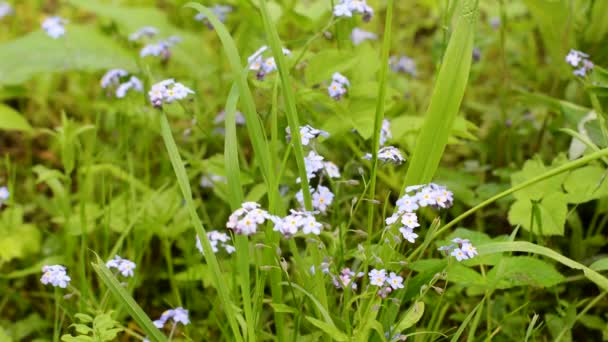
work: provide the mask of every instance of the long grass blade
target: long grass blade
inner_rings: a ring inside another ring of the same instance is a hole
[[[404,186],[427,183],[431,181],[437,169],[448,140],[449,135],[464,95],[469,75],[472,58],[474,31],[477,18],[477,0],[463,0],[458,2],[459,10],[459,16],[455,25],[453,34],[450,39],[440,68],[423,125],[418,136],[413,154],[405,179]]]

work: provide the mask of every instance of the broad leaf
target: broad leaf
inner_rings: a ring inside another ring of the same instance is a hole
[[[32,128],[25,118],[17,111],[10,107],[0,103],[0,130],[13,130],[29,132]]]
[[[490,270],[487,275],[488,281],[491,284],[496,282],[496,288],[505,289],[520,286],[545,287],[550,287],[562,282],[566,279],[556,270],[554,266],[542,260],[536,258],[525,256],[517,256],[515,257],[503,257],[501,261],[501,265]],[[496,270],[501,267],[500,273]],[[497,280],[497,272],[499,274]]]
[[[539,202],[528,199],[522,199],[518,200],[511,206],[508,216],[509,222],[513,225],[519,225],[528,230],[532,230],[535,234],[550,235],[563,235],[565,222],[567,213],[567,204],[565,195],[563,193],[555,192],[548,195]],[[537,210],[538,214],[533,212]]]

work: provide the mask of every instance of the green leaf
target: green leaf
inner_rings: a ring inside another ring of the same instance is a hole
[[[459,16],[450,39],[440,68],[422,129],[417,139],[415,149],[405,179],[404,186],[426,183],[431,181],[439,164],[449,136],[455,118],[459,111],[460,105],[463,98],[467,83],[471,64],[475,26],[477,19],[477,0],[465,0],[457,2]]]
[[[590,268],[591,269],[595,271],[603,271],[608,270],[608,258],[604,258],[594,262],[594,263],[589,266]]]
[[[12,108],[6,105],[0,103],[0,130],[12,130],[29,132],[32,131],[32,128],[26,119],[18,112]]]
[[[21,207],[13,207],[4,210],[1,214],[0,219],[0,265],[11,260],[24,258],[30,255],[35,254],[40,250],[41,238],[41,234],[38,228],[31,224],[23,223],[23,211]]]
[[[101,34],[92,28],[69,24],[65,36],[58,39],[53,39],[41,31],[33,32],[17,39],[0,45],[0,84],[17,84],[25,82],[40,73],[55,72],[62,72],[75,70],[92,72],[114,68],[121,68],[132,71],[137,69],[133,56],[126,51],[113,40]]]
[[[546,235],[563,235],[567,212],[568,209],[565,194],[556,192],[548,195],[539,202],[534,202],[528,199],[521,199],[516,201],[510,208],[508,216],[509,222],[513,225],[520,225],[524,228],[537,234]],[[540,219],[538,219],[538,215],[534,214],[534,210],[538,210],[540,214]]]
[[[599,166],[588,166],[571,171],[568,175],[563,184],[564,189],[567,192],[566,199],[569,203],[582,203],[608,195],[608,179],[606,179],[607,174],[605,169]]]
[[[277,303],[270,303],[270,304],[275,312],[285,313],[289,313],[294,314],[298,312],[298,310],[285,304]]]
[[[331,337],[335,341],[348,341],[349,339],[347,335],[339,330],[335,326],[309,316],[304,317],[311,323]]]
[[[317,53],[308,60],[305,72],[306,83],[311,86],[317,84],[325,82],[328,86],[331,81],[331,78],[334,72],[344,73],[352,68],[357,61],[357,57],[350,52],[345,50],[326,49]]]
[[[502,269],[497,279],[497,266],[487,273],[488,283],[492,283],[496,282],[496,288],[502,289],[506,289],[518,286],[550,287],[565,281],[565,277],[556,270],[554,266],[542,260],[536,258],[525,256],[518,256],[514,257],[502,257]]]
[[[116,300],[123,304],[126,310],[144,331],[150,340],[156,342],[164,342],[168,340],[166,338],[161,332],[153,323],[142,309],[115,277],[102,260],[97,256],[97,261],[92,264],[93,268],[103,282],[107,287]]]
[[[561,190],[561,186],[564,180],[567,176],[565,173],[560,175],[557,175],[537,183],[519,191],[514,194],[514,197],[518,199],[526,199],[539,200],[548,194],[556,192]],[[523,168],[519,171],[512,174],[511,181],[513,187],[548,171],[555,168],[556,164],[554,167],[546,167],[540,159],[537,156],[536,158],[525,161]]]
[[[400,333],[409,328],[415,325],[422,317],[424,313],[425,307],[424,302],[420,301],[417,301],[408,309],[402,317],[397,324],[395,328],[395,332]]]

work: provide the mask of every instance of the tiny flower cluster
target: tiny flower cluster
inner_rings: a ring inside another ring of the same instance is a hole
[[[167,61],[171,56],[171,48],[178,43],[181,42],[181,38],[177,36],[172,36],[165,40],[162,40],[156,43],[152,43],[145,46],[140,50],[140,57],[152,56],[157,57],[161,57],[161,61]]]
[[[233,212],[229,217],[226,227],[233,230],[236,234],[251,235],[257,232],[258,225],[262,224],[266,221],[271,219],[271,215],[267,211],[260,209],[260,204],[253,202],[246,202],[241,205],[241,207]]]
[[[413,230],[419,226],[418,219],[414,212],[421,207],[431,206],[437,208],[447,208],[451,206],[453,202],[453,194],[446,188],[436,184],[432,183],[427,185],[419,185],[407,187],[403,196],[397,200],[396,204],[397,208],[396,212],[385,220],[387,225],[392,225],[399,222],[403,225],[399,230],[405,240],[413,244],[418,236]],[[417,192],[414,194],[410,193]]]
[[[258,80],[263,80],[267,74],[271,73],[277,69],[275,58],[271,56],[272,57],[265,58],[263,57],[264,53],[268,50],[268,46],[264,45],[248,57],[248,63],[250,71],[256,71],[256,76]],[[282,49],[284,55],[288,56],[291,55],[291,51],[285,48]]]
[[[48,265],[42,267],[43,275],[40,280],[42,284],[46,285],[50,284],[55,287],[66,288],[69,283],[71,279],[67,274],[67,268],[61,265]]]
[[[217,16],[220,22],[225,22],[227,18],[227,15],[233,11],[232,7],[228,5],[222,5],[216,4],[210,9],[216,17]],[[197,21],[204,22],[211,29],[213,28],[208,19],[206,15],[200,12],[195,15],[194,19]]]
[[[309,189],[312,197],[312,204],[314,209],[319,211],[324,214],[326,213],[328,205],[329,205],[333,202],[334,196],[330,189],[322,185],[318,185],[316,189]],[[302,189],[296,193],[296,198],[302,207],[304,206],[304,201]]]
[[[334,6],[333,12],[334,16],[339,17],[351,17],[355,14],[361,14],[364,21],[369,22],[372,17],[374,12],[372,8],[367,4],[365,0],[340,0],[339,3]]]
[[[124,98],[129,90],[132,89],[138,92],[143,92],[143,84],[136,76],[132,76],[126,81],[121,83],[121,78],[124,78],[130,74],[122,69],[111,69],[103,76],[100,82],[102,88],[116,87],[115,92],[115,96],[118,98]]]
[[[190,94],[194,94],[194,91],[186,87],[182,84],[171,79],[168,79],[157,83],[152,86],[148,94],[150,102],[152,103],[154,107],[161,107],[165,103],[171,103],[175,101],[184,99]]]
[[[329,133],[323,130],[317,129],[309,125],[305,125],[300,127],[299,131],[302,145],[307,146],[309,145],[310,141],[322,136],[326,138],[329,137]],[[286,134],[287,132],[286,138],[289,142],[291,139],[291,132],[290,127],[286,127]]]
[[[354,28],[351,33],[351,41],[352,41],[354,45],[359,45],[365,41],[368,40],[377,40],[378,37],[377,34],[358,28]]]
[[[587,72],[593,69],[594,65],[589,59],[589,55],[577,50],[571,49],[565,58],[566,62],[576,69],[572,72],[576,76],[585,77],[587,74]]]
[[[54,39],[56,39],[64,35],[66,31],[64,26],[69,22],[63,18],[56,16],[52,16],[54,17],[49,17],[44,20],[41,25],[42,29],[47,33],[47,35]]]
[[[0,186],[0,208],[10,197],[10,193],[7,187],[6,186],[2,186],[1,188]]]
[[[308,155],[304,159],[305,167],[307,174],[308,181],[317,176],[318,171],[324,171],[331,178],[340,178],[340,173],[339,169],[332,161],[324,161],[324,157],[321,156],[314,151],[310,151]],[[300,183],[299,177],[295,182]]]
[[[350,84],[349,80],[341,74],[336,71],[332,76],[332,81],[328,89],[329,96],[336,100],[340,100],[347,92],[347,88]]]
[[[385,298],[394,290],[404,288],[403,281],[403,277],[400,276],[393,272],[391,272],[387,277],[387,271],[383,269],[378,270],[373,268],[368,274],[370,280],[370,284],[374,286],[380,287],[378,294],[381,298]]]
[[[338,276],[332,275],[332,281],[335,287],[339,289],[345,289],[349,287],[353,290],[357,290],[358,286],[355,280],[362,277],[366,274],[363,272],[356,273],[347,267],[348,268],[343,268],[340,272]]]
[[[401,164],[406,161],[400,150],[393,146],[386,146],[380,148],[378,152],[378,160],[379,160],[385,163],[392,163],[397,165]],[[369,160],[373,159],[371,153],[366,153],[363,158],[364,159]]]
[[[134,277],[134,269],[136,268],[136,264],[134,262],[127,259],[124,259],[117,255],[106,263],[106,267],[110,269],[114,268],[118,270],[124,277]]]
[[[229,255],[236,251],[235,247],[227,243],[232,239],[227,234],[214,230],[207,232],[207,237],[211,245],[213,252],[216,253],[219,251],[218,246],[223,248]],[[204,254],[202,244],[198,236],[196,236],[196,246],[199,251]]]
[[[322,226],[316,219],[312,213],[303,211],[298,211],[291,209],[290,214],[282,218],[274,216],[270,218],[274,223],[273,231],[277,231],[287,238],[291,237],[298,233],[300,230],[305,234],[309,234],[320,235]]]
[[[171,319],[173,320],[173,325],[180,323],[184,325],[188,325],[190,323],[188,310],[181,307],[176,307],[178,308],[168,310],[164,312],[159,319],[153,322],[157,328],[162,329],[168,320]]]
[[[144,26],[135,32],[129,35],[129,41],[138,41],[144,37],[151,38],[159,34],[159,30],[157,28],[150,26]]]
[[[8,3],[4,2],[0,2],[0,19],[1,19],[12,14],[13,14],[13,8]]]
[[[437,249],[441,251],[444,251],[454,257],[459,261],[466,260],[472,258],[478,254],[477,250],[471,243],[468,239],[455,238],[451,241],[454,243],[447,246],[442,246]]]
[[[413,77],[416,77],[417,73],[416,65],[413,59],[406,56],[402,56],[398,58],[395,56],[391,56],[389,59],[389,65],[394,72],[402,72],[408,74]]]

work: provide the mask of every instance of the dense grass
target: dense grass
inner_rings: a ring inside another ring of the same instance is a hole
[[[608,7],[604,1],[560,0],[477,1],[465,0],[352,2],[321,0],[228,0],[224,2],[67,0],[62,2],[12,1],[13,11],[0,21],[0,341],[253,341],[257,340],[300,341],[437,341],[599,341],[608,339],[608,259],[606,255],[608,219],[608,128],[605,111],[608,94],[608,26],[603,19]],[[63,265],[70,279],[60,286],[46,284],[63,273],[44,266]],[[102,75],[116,67],[128,72],[106,87]],[[130,35],[148,25],[158,30],[156,36],[130,40]],[[156,56],[140,56],[143,46],[164,40]],[[387,162],[388,145],[400,150],[405,162]],[[53,23],[42,21],[53,14],[64,18],[65,34]],[[357,43],[355,27],[367,31],[367,40]],[[165,79],[175,79],[156,97],[154,92]],[[266,44],[259,60],[247,57]],[[119,87],[133,87],[118,98]]]

